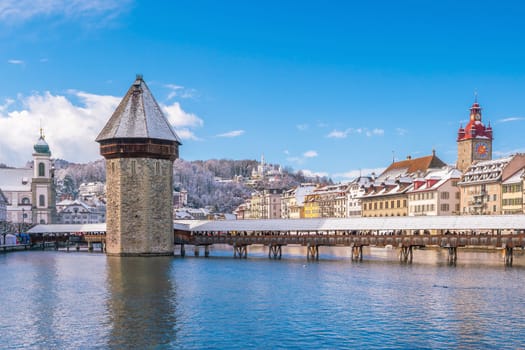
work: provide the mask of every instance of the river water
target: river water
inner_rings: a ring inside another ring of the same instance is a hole
[[[211,257],[115,258],[98,253],[49,251],[14,252],[0,255],[0,349],[279,349],[434,348],[438,349],[525,348],[525,255],[515,256],[513,268],[504,267],[500,252],[459,252],[457,266],[447,266],[445,250],[415,250],[413,264],[400,264],[397,250],[365,248],[363,263],[350,262],[350,249],[321,247],[319,262],[307,262],[305,248],[285,248],[282,260],[269,260],[263,247],[249,248],[248,259],[233,259],[230,247],[219,247],[211,250]]]

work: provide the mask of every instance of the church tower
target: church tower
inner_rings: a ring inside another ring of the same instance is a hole
[[[34,146],[33,161],[33,176],[31,184],[32,198],[32,223],[39,224],[53,224],[56,220],[56,192],[54,182],[54,171],[52,167],[50,149],[44,137],[42,129],[41,129],[39,138],[37,142]]]
[[[463,172],[475,161],[492,159],[492,149],[493,133],[490,124],[486,127],[482,122],[482,109],[478,103],[477,98],[470,109],[470,120],[464,129],[461,125],[458,131],[457,143],[458,147],[458,155],[456,167]]]
[[[174,250],[173,231],[173,161],[178,158],[178,148],[181,142],[167,120],[142,77],[138,74],[136,79],[105,126],[96,139],[100,146],[100,151],[106,160],[107,194],[107,215],[106,249],[107,255],[127,256],[172,255]]]

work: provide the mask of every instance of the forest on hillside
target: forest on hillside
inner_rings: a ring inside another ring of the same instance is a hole
[[[248,187],[242,182],[229,182],[217,181],[217,179],[233,179],[237,177],[248,178],[252,172],[260,164],[254,160],[238,160],[218,159],[191,161],[187,161],[179,159],[174,162],[174,189],[188,191],[188,206],[195,208],[210,207],[218,212],[229,213],[251,196],[253,191],[268,188],[279,188],[288,189],[304,182],[329,183],[330,179],[322,178],[307,178],[300,172],[295,173],[290,169],[285,169],[278,181],[262,181],[258,183],[257,188]],[[54,161],[58,198],[78,198],[78,189],[81,183],[98,181],[106,182],[105,161],[103,159],[83,164],[71,163],[60,159]]]

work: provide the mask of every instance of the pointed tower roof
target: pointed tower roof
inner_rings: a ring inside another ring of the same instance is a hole
[[[181,141],[169,123],[145,82],[141,75],[137,75],[136,79],[105,126],[95,140],[99,142],[115,139],[152,139],[175,142],[181,145]]]

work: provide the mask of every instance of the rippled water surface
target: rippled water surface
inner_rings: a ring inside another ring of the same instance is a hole
[[[262,247],[250,249],[248,259],[232,259],[232,250],[219,248],[212,251],[212,257],[116,258],[94,253],[60,252],[20,252],[0,254],[0,348],[83,349],[89,348],[182,349],[258,349],[447,348],[525,348],[525,256],[517,255],[512,268],[504,268],[500,252],[460,252],[457,267],[446,265],[446,252],[434,250],[415,251],[413,265],[399,263],[396,250],[378,249],[366,250],[363,263],[351,263],[348,249],[321,249],[321,261],[307,262],[304,248],[287,248],[281,261],[269,260]]]

